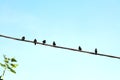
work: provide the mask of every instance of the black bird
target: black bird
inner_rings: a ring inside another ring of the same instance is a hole
[[[56,44],[54,40],[53,42],[53,46],[56,46]]]
[[[21,39],[23,42],[25,40],[25,36],[24,35]]]
[[[46,42],[46,40],[41,41],[43,42],[43,46]]]
[[[81,52],[82,49],[79,45],[78,50],[80,50]]]
[[[37,42],[37,39],[34,39],[34,43],[36,46]]]
[[[97,54],[97,48],[95,48],[95,54]]]

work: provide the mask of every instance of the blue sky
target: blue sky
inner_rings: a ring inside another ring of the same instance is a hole
[[[83,49],[83,50],[92,51],[96,48],[98,48],[98,52],[100,53],[113,55],[120,56],[120,49],[119,45],[120,37],[119,38],[120,30],[120,1],[118,0],[62,0],[43,0],[45,1],[37,0],[0,0],[0,34],[21,38],[22,36],[26,36],[26,39],[31,40],[35,38],[40,42],[45,39],[49,45],[54,41],[56,41],[56,44],[62,46],[74,48],[78,48],[79,44]],[[38,45],[35,46],[34,44],[22,42],[1,38],[0,39],[0,54],[1,58],[0,61],[2,61],[2,55],[5,54],[10,57],[13,56],[18,59],[19,66],[16,70],[18,74],[14,74],[7,72],[5,76],[5,80],[33,80],[37,79],[42,80],[119,80],[120,78],[119,76],[120,72],[119,67],[120,69],[120,63],[119,65],[120,60],[104,57],[96,56],[88,54],[75,52],[64,50],[49,47]],[[0,68],[0,72],[3,70]]]

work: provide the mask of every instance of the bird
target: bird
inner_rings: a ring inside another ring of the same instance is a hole
[[[97,54],[97,48],[95,48],[95,54]]]
[[[23,42],[25,40],[25,36],[24,35],[21,39]]]
[[[41,41],[43,42],[43,46],[46,42],[46,40]]]
[[[81,52],[82,49],[79,45],[78,50],[80,50]]]
[[[53,42],[53,46],[56,46],[56,44],[54,40]]]
[[[37,42],[37,39],[34,39],[34,43],[36,46]]]

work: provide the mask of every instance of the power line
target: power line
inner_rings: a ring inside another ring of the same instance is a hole
[[[71,48],[59,46],[55,45],[56,46],[49,44],[43,44],[42,42],[38,42],[37,40],[36,44],[38,44],[51,47],[63,49],[69,50],[73,51],[86,53],[94,55],[103,56],[113,58],[120,59],[120,57],[111,55],[103,54],[97,53],[97,54],[94,52],[92,52],[81,50]],[[14,40],[27,42],[32,43],[34,43],[34,41],[28,40],[24,39],[26,40],[22,40],[21,38],[16,38],[8,36],[2,35],[0,33],[0,37],[2,37]]]

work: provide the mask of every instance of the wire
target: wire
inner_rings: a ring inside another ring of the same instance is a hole
[[[80,50],[66,47],[58,46],[56,45],[54,46],[50,44],[44,44],[40,42],[36,42],[36,44],[38,44],[51,47],[63,49],[69,50],[73,51],[86,53],[94,55],[103,56],[107,57],[112,58],[120,59],[120,57],[111,55],[104,54],[100,54],[100,53],[95,54],[95,52],[92,52]],[[34,41],[28,40],[24,40],[17,38],[12,37],[3,35],[0,34],[0,37],[2,37],[14,40],[27,42],[32,43],[34,43]]]

